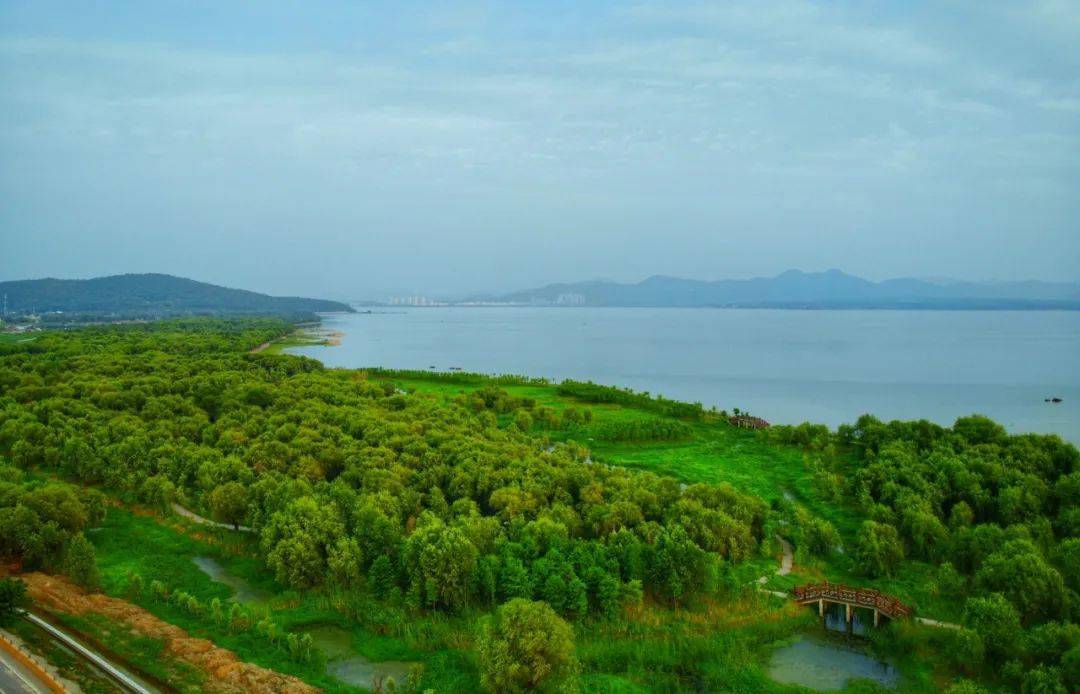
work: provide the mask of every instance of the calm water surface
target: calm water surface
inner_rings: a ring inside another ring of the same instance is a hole
[[[326,671],[329,675],[349,684],[366,688],[373,688],[376,678],[383,680],[391,676],[400,687],[407,683],[410,671],[417,663],[406,661],[386,661],[374,662],[356,653],[353,648],[353,635],[346,630],[334,625],[316,625],[306,630],[312,636],[315,647],[327,657]]]
[[[291,351],[313,357],[332,367],[459,368],[470,371],[592,380],[728,409],[739,407],[777,423],[821,422],[834,426],[869,412],[883,419],[928,419],[950,425],[957,417],[977,412],[993,417],[1015,432],[1053,432],[1080,443],[1080,312],[817,311],[613,308],[418,308],[325,317],[325,327],[345,333],[340,346],[299,348]],[[1065,399],[1057,406],[1043,401],[1053,395]]]
[[[769,674],[772,679],[785,684],[795,684],[821,691],[839,690],[849,681],[855,679],[871,680],[886,687],[894,687],[899,679],[898,674],[892,666],[863,653],[833,644],[803,640],[775,651],[769,663]]]
[[[221,583],[233,589],[234,593],[232,600],[242,603],[257,603],[269,601],[274,596],[270,592],[253,586],[243,579],[232,574],[215,559],[207,556],[197,556],[192,559],[196,566],[214,581]]]

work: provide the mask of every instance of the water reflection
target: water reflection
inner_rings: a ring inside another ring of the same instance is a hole
[[[873,611],[862,608],[852,608],[851,630],[849,631],[846,619],[846,609],[844,605],[832,603],[826,605],[824,625],[827,630],[840,633],[850,633],[857,636],[868,636],[873,626]]]

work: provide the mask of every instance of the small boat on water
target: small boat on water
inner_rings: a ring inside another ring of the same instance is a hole
[[[1060,397],[1055,397],[1049,397],[1044,399],[1044,402],[1052,403],[1055,404],[1060,403],[1064,400]]]

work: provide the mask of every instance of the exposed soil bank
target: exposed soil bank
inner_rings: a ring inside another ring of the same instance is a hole
[[[125,601],[100,594],[89,594],[80,587],[61,577],[34,572],[20,575],[26,584],[29,597],[39,606],[50,611],[75,615],[98,614],[126,625],[143,636],[165,640],[165,653],[206,673],[208,677],[207,683],[217,691],[230,692],[280,692],[286,694],[301,694],[318,690],[296,678],[241,661],[233,652],[216,646],[210,640],[190,637],[185,630],[162,620],[142,608]]]

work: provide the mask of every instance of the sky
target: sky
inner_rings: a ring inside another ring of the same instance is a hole
[[[837,268],[876,280],[900,276],[1080,281],[1080,1],[954,2],[795,2],[787,0],[699,3],[521,2],[293,2],[0,0],[0,280],[49,276],[80,278],[128,272],[165,272],[254,291],[358,300],[413,293],[447,297],[598,278],[632,282],[655,274],[715,280]]]

